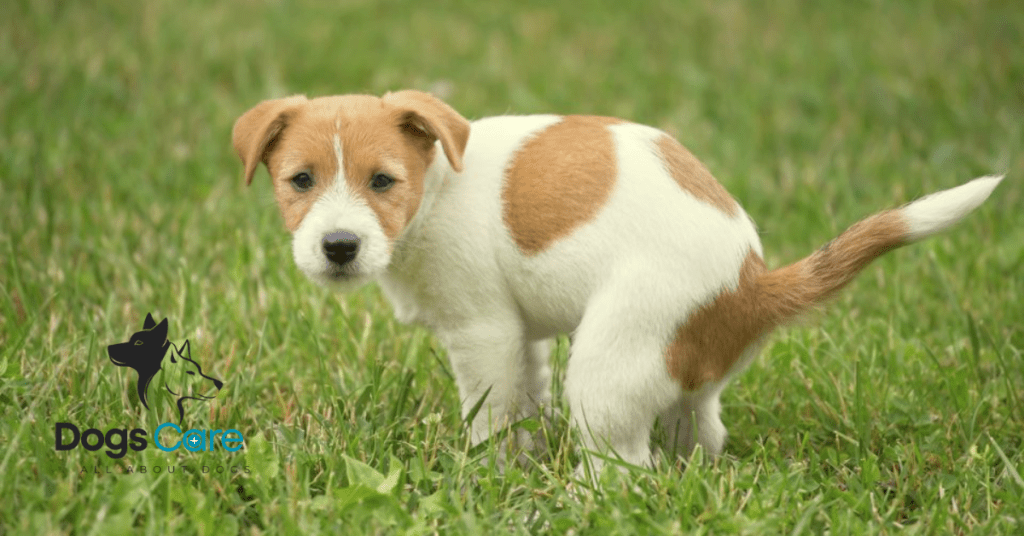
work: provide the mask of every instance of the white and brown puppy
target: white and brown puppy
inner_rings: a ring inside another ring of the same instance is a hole
[[[613,452],[634,464],[649,464],[651,428],[659,417],[675,450],[685,455],[698,443],[711,454],[721,453],[726,432],[720,420],[719,395],[729,379],[749,364],[772,329],[831,296],[877,256],[947,228],[984,201],[1002,178],[986,177],[867,218],[804,259],[773,271],[766,268],[757,231],[749,216],[693,155],[666,133],[650,127],[610,118],[548,115],[491,117],[470,123],[448,105],[423,92],[403,91],[380,96],[349,95],[309,99],[300,96],[262,102],[236,121],[232,138],[250,183],[259,162],[267,165],[284,222],[293,235],[293,258],[309,279],[328,286],[377,280],[402,322],[419,322],[433,329],[449,352],[466,414],[487,393],[484,405],[472,423],[473,440],[482,442],[496,428],[534,413],[550,399],[549,340],[560,332],[573,334],[566,383],[572,417],[591,449]]]

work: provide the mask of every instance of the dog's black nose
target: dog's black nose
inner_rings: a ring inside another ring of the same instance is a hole
[[[339,266],[343,266],[351,261],[356,257],[360,244],[360,239],[353,233],[346,231],[336,231],[326,234],[322,241],[322,246],[325,254],[329,261]]]

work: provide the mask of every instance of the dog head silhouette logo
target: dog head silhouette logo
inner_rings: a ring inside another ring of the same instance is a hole
[[[190,344],[187,339],[180,348],[168,340],[168,321],[165,317],[158,325],[151,314],[147,314],[143,325],[143,329],[133,334],[127,342],[108,346],[108,356],[115,365],[134,369],[138,374],[137,391],[140,401],[149,410],[147,393],[151,380],[162,370],[164,387],[169,393],[176,397],[180,423],[183,419],[185,400],[209,400],[217,395],[208,395],[211,384],[218,391],[224,386],[222,381],[204,374],[200,365],[191,358]],[[168,354],[170,347],[174,349]]]

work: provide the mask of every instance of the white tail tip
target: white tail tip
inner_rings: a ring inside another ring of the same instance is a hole
[[[905,206],[900,209],[908,227],[907,241],[916,241],[945,230],[956,223],[984,202],[1006,175],[980,177],[960,186],[928,195]]]

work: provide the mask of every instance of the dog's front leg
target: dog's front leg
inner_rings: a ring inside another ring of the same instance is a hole
[[[528,344],[524,337],[520,321],[516,318],[479,320],[470,325],[438,334],[448,351],[460,393],[463,418],[467,418],[479,404],[479,408],[471,423],[471,437],[474,445],[486,440],[494,433],[525,417],[535,414],[539,405],[547,403],[549,399],[550,374],[547,370],[547,355],[543,355],[546,345]]]

